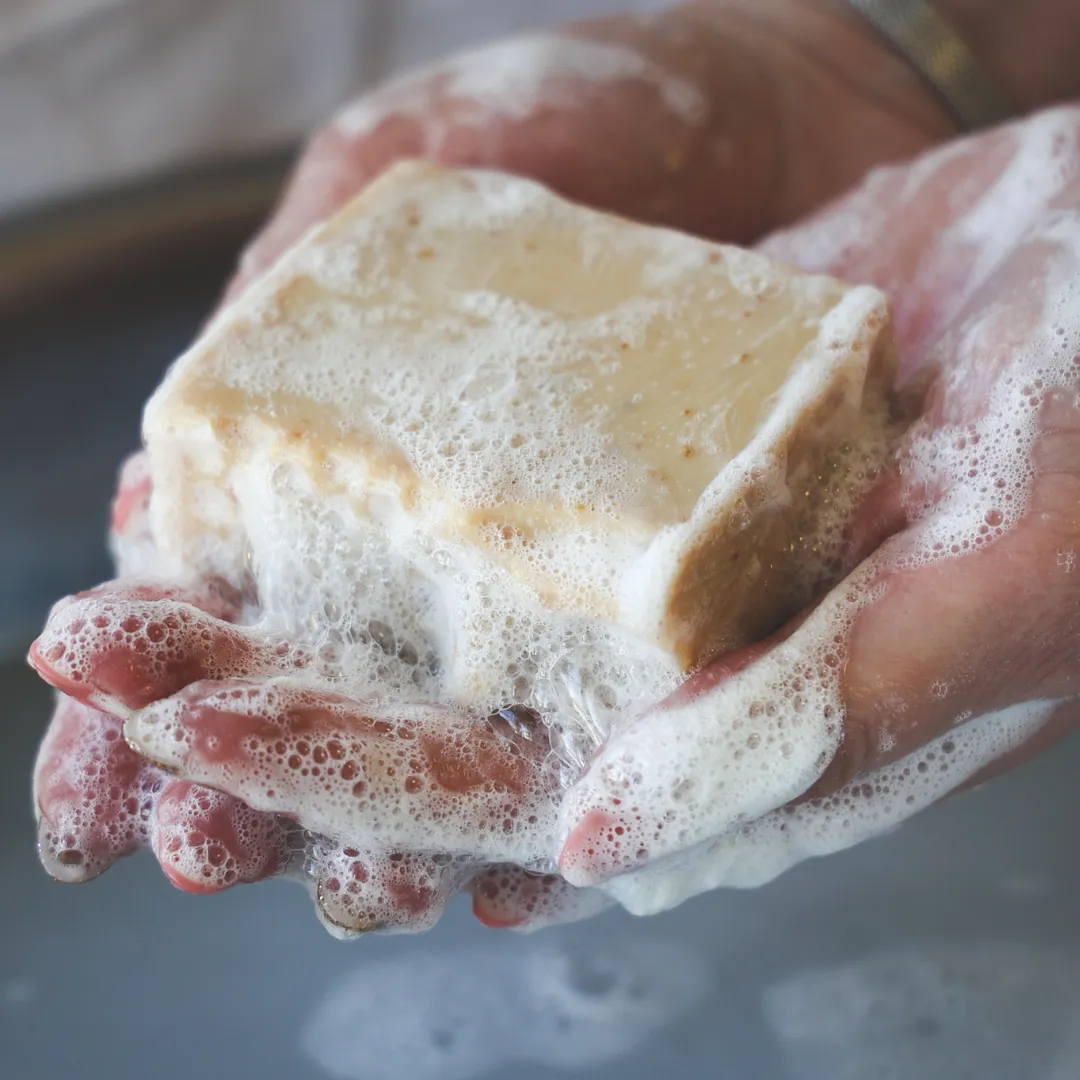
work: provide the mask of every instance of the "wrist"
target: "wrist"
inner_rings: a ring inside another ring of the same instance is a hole
[[[700,6],[713,8],[726,20],[734,19],[754,26],[765,35],[774,49],[795,50],[807,61],[826,71],[851,98],[872,103],[912,129],[923,132],[928,142],[955,135],[953,123],[946,109],[921,77],[846,0],[696,0]]]
[[[1080,96],[1080,4],[1073,0],[968,0],[933,0],[937,9],[961,36],[969,48],[1023,113]]]
[[[778,120],[776,137],[783,146],[784,188],[774,208],[774,227],[800,218],[856,183],[874,166],[911,158],[956,134],[955,125],[942,103],[908,62],[894,53],[880,35],[843,0],[697,0],[688,7],[707,12],[727,37],[733,37],[770,72],[773,110]]]

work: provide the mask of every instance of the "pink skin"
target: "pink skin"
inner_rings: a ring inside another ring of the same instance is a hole
[[[122,737],[122,721],[59,695],[53,719],[38,754],[35,781],[35,800],[39,814],[39,846],[43,864],[58,881],[86,881],[96,876],[118,858],[149,845],[151,820],[161,793],[171,779],[130,748]]]
[[[62,881],[90,880],[120,857],[141,849],[152,850],[170,881],[186,891],[205,893],[271,876],[287,865],[293,822],[304,815],[294,800],[264,796],[260,810],[224,791],[227,777],[211,788],[175,776],[136,752],[123,737],[123,716],[178,693],[193,682],[231,676],[264,679],[309,667],[311,654],[228,622],[239,611],[234,593],[219,582],[185,587],[114,581],[56,605],[43,634],[31,648],[30,661],[45,680],[63,692],[35,769],[41,856],[49,872]],[[360,852],[332,841],[315,839],[311,861],[320,916],[339,931],[353,933],[372,929],[419,930],[432,926],[451,897],[476,873],[477,862],[434,855]],[[525,787],[539,783],[540,770],[526,765],[532,746],[513,747],[514,732],[486,724],[492,735],[478,747],[472,722],[464,751],[419,731],[416,741],[424,775],[459,799],[499,786],[507,792],[500,829],[520,815]],[[124,468],[112,519],[121,543],[143,543],[150,486],[147,470],[138,462]],[[218,735],[239,753],[236,716],[195,706],[185,716],[194,737],[194,756]],[[331,751],[335,736],[377,735],[384,722],[340,710],[349,703],[327,694],[314,703],[338,710],[338,730],[325,733]],[[303,720],[294,713],[260,718],[263,729],[294,739]],[[244,778],[243,760],[229,762],[231,773]],[[532,799],[550,807],[551,799],[538,793]],[[202,683],[216,692],[222,683]],[[213,767],[226,764],[218,753]]]
[[[403,88],[392,83],[363,97],[364,125],[350,124],[347,110],[316,133],[303,153],[277,210],[245,255],[227,296],[233,297],[310,227],[329,216],[392,162],[405,157],[425,157],[450,165],[495,168],[533,177],[578,201],[636,219],[743,244],[804,215],[857,182],[873,165],[908,158],[954,132],[953,124],[917,76],[857,16],[838,5],[779,0],[749,4],[742,0],[695,0],[645,18],[618,16],[570,24],[560,34],[635,55],[691,92],[695,107],[674,108],[662,82],[629,74],[604,81],[581,77],[552,53],[540,105],[524,114],[501,113],[456,92],[455,81],[437,70]]]
[[[148,456],[141,452],[130,456],[123,464],[118,483],[118,488],[111,511],[111,531],[116,536],[136,539],[148,535],[148,524],[146,520],[152,488],[152,480]]]
[[[286,829],[284,823],[270,815],[260,815],[237,800],[169,775],[132,750],[122,737],[122,721],[69,698],[59,696],[54,718],[37,757],[35,797],[39,813],[39,848],[45,868],[59,880],[71,882],[91,880],[119,858],[141,849],[152,849],[173,885],[190,892],[214,892],[236,883],[260,880],[276,872],[286,858]]]
[[[428,929],[437,922],[449,901],[461,888],[471,871],[469,863],[441,856],[363,851],[350,846],[326,842],[318,845],[313,857],[316,901],[320,918],[337,932],[350,936],[377,930],[414,933]]]
[[[272,673],[287,670],[287,660],[276,656],[270,644],[201,610],[193,601],[199,598],[189,592],[155,586],[112,583],[63,601],[54,608],[43,634],[32,644],[28,658],[35,670],[55,688],[83,703],[122,715],[168,696],[195,681],[243,673]]]
[[[497,865],[486,868],[470,884],[474,916],[488,928],[530,931],[561,923],[575,921],[596,915],[612,905],[608,898],[592,890],[575,889],[557,874],[535,874],[512,865]]]
[[[60,626],[47,625],[45,639],[69,642],[52,667],[41,648],[32,649],[33,662],[46,680],[78,695],[64,698],[38,760],[43,856],[56,876],[80,880],[98,873],[114,859],[142,847],[151,847],[172,882],[189,891],[210,891],[272,875],[286,862],[289,820],[323,833],[333,829],[341,815],[326,818],[320,810],[336,786],[357,809],[358,823],[380,808],[367,795],[396,772],[411,808],[410,818],[473,815],[467,832],[505,838],[552,807],[552,793],[542,781],[541,758],[501,720],[454,719],[443,710],[427,710],[431,722],[374,718],[340,695],[263,680],[294,668],[293,658],[278,646],[261,647],[254,634],[209,617],[179,600],[151,600],[146,586],[103,588],[57,609]],[[438,856],[372,855],[335,869],[341,850],[326,841],[316,874],[320,910],[329,923],[346,930],[429,927],[472,870]],[[124,715],[158,700],[181,706],[176,715],[185,739],[183,757],[166,763],[187,778],[180,781],[135,752],[122,737],[123,722],[86,704],[104,700]],[[170,646],[184,661],[154,670],[130,640],[146,629],[169,623]],[[177,678],[206,674],[208,662],[225,655],[235,676],[242,667],[260,683],[195,682],[178,692]],[[67,635],[106,617],[112,620],[86,648],[86,666],[62,668],[73,648]],[[240,711],[235,699],[257,686],[274,688],[275,709],[264,713]],[[83,776],[87,740],[106,743],[109,753],[94,755],[91,772],[96,787],[89,793],[67,778],[72,765]],[[145,791],[139,823],[131,824],[134,795]],[[132,631],[118,644],[112,626],[126,624]],[[431,828],[428,839],[438,847],[439,829]],[[89,798],[95,805],[73,815]],[[379,839],[393,848],[393,834]],[[58,821],[68,826],[58,839]]]
[[[54,716],[39,751],[35,769],[35,801],[39,816],[39,850],[46,869],[61,881],[89,881],[119,858],[142,849],[152,850],[171,883],[186,891],[205,893],[270,877],[286,864],[288,823],[272,815],[260,814],[232,797],[174,777],[137,753],[123,738],[123,719],[92,707],[91,700],[105,697],[88,683],[72,679],[59,656],[56,670],[32,647],[30,662],[47,673],[49,682],[74,694],[58,696]],[[130,612],[165,605],[170,616],[182,605],[204,623],[236,616],[236,598],[218,582],[195,588],[144,586],[107,587],[82,594],[71,606],[127,605]],[[149,474],[139,455],[125,466],[113,512],[113,530],[122,541],[141,542],[150,490]],[[116,653],[93,667],[114,682]]]
[[[177,887],[192,893],[216,892],[235,884],[260,881],[277,873],[288,861],[288,823],[283,819],[254,810],[238,800],[218,791],[186,781],[171,779],[160,794],[155,811],[152,850],[167,877]]]
[[[259,810],[287,815],[311,831],[370,849],[393,850],[422,836],[428,850],[478,858],[500,858],[551,813],[554,797],[551,783],[544,780],[542,746],[523,740],[498,716],[487,720],[442,705],[374,710],[336,693],[287,678],[246,682],[235,681],[197,683],[130,718],[124,732],[144,753],[184,776],[232,794]]]

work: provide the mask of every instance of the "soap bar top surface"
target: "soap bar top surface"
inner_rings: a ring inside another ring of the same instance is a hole
[[[173,370],[146,410],[145,435],[163,497],[155,520],[164,552],[190,562],[200,531],[229,532],[228,508],[191,483],[191,470],[221,477],[257,444],[283,459],[300,461],[332,489],[350,490],[426,517],[430,529],[474,542],[533,582],[547,602],[618,619],[626,567],[666,528],[712,528],[747,479],[842,373],[857,393],[886,310],[880,293],[794,270],[752,253],[625,221],[572,204],[534,182],[493,172],[451,170],[408,161],[393,167],[330,221],[313,232],[218,319]],[[562,541],[579,532],[604,549],[574,559]],[[170,467],[166,445],[187,439],[182,475]]]

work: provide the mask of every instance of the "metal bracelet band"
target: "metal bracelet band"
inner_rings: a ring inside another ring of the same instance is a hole
[[[927,0],[847,0],[926,81],[962,129],[973,130],[997,125],[1015,115],[1016,111],[994,80],[985,70],[953,28]]]

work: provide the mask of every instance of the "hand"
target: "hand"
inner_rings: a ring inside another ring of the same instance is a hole
[[[575,885],[593,885],[619,874],[610,891],[633,911],[651,911],[720,884],[758,884],[807,856],[837,850],[896,823],[960,785],[974,783],[1057,739],[1080,721],[1080,661],[1076,648],[1080,618],[1080,108],[1044,113],[1008,129],[950,145],[909,166],[875,173],[861,188],[811,221],[767,241],[765,249],[813,269],[880,285],[893,297],[904,378],[939,372],[923,416],[905,442],[896,473],[885,480],[864,511],[856,543],[875,550],[856,572],[772,642],[728,657],[695,676],[666,704],[612,735],[564,805],[562,872]],[[677,802],[668,793],[680,783],[690,792]]]
[[[489,165],[533,174],[576,198],[633,216],[744,242],[803,213],[851,183],[876,161],[909,156],[948,132],[947,120],[919,82],[847,13],[785,1],[748,5],[733,1],[688,6],[656,20],[609,20],[578,27],[570,38],[545,38],[510,52],[497,48],[385,88],[350,108],[311,142],[278,213],[244,259],[231,291],[242,287],[312,223],[329,214],[395,157],[425,153],[448,163]],[[176,778],[135,754],[118,736],[127,692],[107,679],[83,703],[63,699],[39,757],[37,790],[43,855],[52,872],[68,880],[88,878],[131,849],[150,844],[174,883],[202,891],[260,878],[295,864],[304,812],[279,800],[258,812],[231,795]],[[604,902],[592,893],[497,866],[487,870],[403,854],[379,858],[333,841],[316,840],[316,889],[325,918],[341,928],[429,925],[456,888],[471,887],[478,916],[498,926],[540,922],[594,910]],[[128,568],[152,565],[143,510],[149,487],[135,469],[120,486],[115,524]],[[224,625],[231,616],[210,583],[196,583],[194,594],[135,597],[138,602],[180,604],[168,617],[207,615],[220,644],[241,641]],[[144,681],[139,693],[165,695],[205,675],[171,670],[169,687]],[[35,659],[45,676],[72,689],[55,660],[40,648]],[[358,705],[354,720],[371,720]],[[287,714],[265,719],[289,725]],[[189,756],[182,767],[198,773]],[[252,676],[243,665],[233,675]]]

